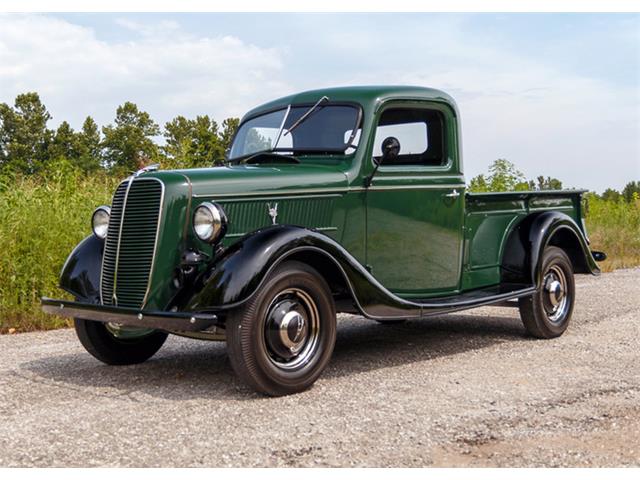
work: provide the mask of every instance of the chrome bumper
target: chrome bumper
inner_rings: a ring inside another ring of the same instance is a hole
[[[128,308],[99,305],[63,300],[59,300],[43,297],[40,302],[44,312],[64,317],[79,318],[107,323],[117,323],[123,325],[173,331],[195,332],[205,330],[218,324],[218,318],[216,314],[185,312],[145,311]]]

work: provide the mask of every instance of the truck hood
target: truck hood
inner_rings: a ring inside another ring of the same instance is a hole
[[[175,179],[177,174],[187,178],[191,184],[192,195],[203,197],[240,197],[248,195],[295,193],[306,190],[330,190],[347,187],[347,177],[345,173],[333,166],[328,166],[313,164],[297,164],[293,165],[244,165],[182,170],[159,171],[144,175],[152,176],[163,180]]]

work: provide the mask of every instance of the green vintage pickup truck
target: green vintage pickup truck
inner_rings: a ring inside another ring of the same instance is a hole
[[[336,312],[353,313],[381,323],[393,323],[492,304],[518,307],[526,332],[537,338],[559,337],[568,326],[575,300],[574,273],[598,274],[603,252],[591,252],[582,218],[581,191],[549,191],[477,194],[466,193],[460,144],[460,117],[454,100],[441,91],[416,87],[350,87],[310,91],[282,98],[251,110],[241,121],[223,167],[159,172],[155,166],[140,170],[119,184],[110,206],[97,207],[92,218],[93,233],[75,248],[62,269],[60,287],[74,296],[76,301],[41,299],[45,312],[74,318],[78,337],[89,353],[109,365],[131,364],[147,360],[161,347],[169,333],[194,338],[226,341],[232,367],[243,381],[269,396],[300,392],[313,384],[328,364],[336,341]]]

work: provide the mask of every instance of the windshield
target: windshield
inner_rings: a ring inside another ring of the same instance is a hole
[[[352,140],[352,132],[358,128],[359,112],[357,107],[349,105],[329,105],[319,106],[289,132],[289,129],[299,121],[303,115],[309,111],[310,106],[293,106],[254,117],[243,123],[237,131],[228,159],[232,160],[265,151],[273,151],[297,153],[345,153]]]

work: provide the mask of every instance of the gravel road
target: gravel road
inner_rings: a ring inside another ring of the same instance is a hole
[[[310,391],[285,398],[264,398],[243,387],[234,377],[223,345],[171,337],[156,357],[141,366],[106,367],[85,353],[71,330],[0,336],[0,466],[640,466],[640,268],[591,277],[577,276],[577,301],[572,324],[563,337],[549,341],[527,339],[515,309],[493,307],[394,326],[380,325],[354,316],[340,319],[336,352],[328,370]]]

